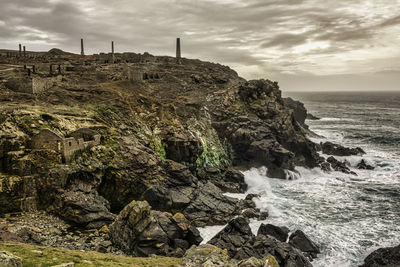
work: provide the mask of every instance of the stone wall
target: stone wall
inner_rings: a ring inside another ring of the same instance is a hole
[[[10,79],[5,83],[6,87],[14,91],[32,94],[39,94],[44,92],[48,90],[56,84],[56,83],[61,81],[61,76],[56,76],[58,77],[28,77],[12,78]]]

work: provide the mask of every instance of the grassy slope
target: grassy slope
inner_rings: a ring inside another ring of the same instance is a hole
[[[70,250],[66,249],[45,247],[31,245],[19,243],[4,242],[0,242],[0,251],[4,250],[22,258],[24,267],[43,266],[51,266],[64,263],[74,262],[76,267],[83,266],[156,266],[179,266],[182,259],[165,257],[150,257],[146,258],[132,257],[117,256],[109,254],[105,254],[96,252],[87,252]],[[33,250],[43,251],[42,255],[31,251]]]

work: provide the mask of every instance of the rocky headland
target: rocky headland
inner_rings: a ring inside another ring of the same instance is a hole
[[[252,234],[248,224],[248,218],[265,219],[269,214],[256,208],[251,195],[242,200],[229,197],[223,193],[245,193],[247,188],[242,171],[250,167],[267,166],[269,178],[292,179],[295,166],[356,174],[334,157],[365,153],[361,150],[345,148],[331,143],[315,144],[306,137],[310,132],[305,122],[307,112],[303,104],[295,100],[282,98],[278,83],[270,80],[245,80],[229,67],[197,60],[179,59],[136,54],[118,55],[114,65],[93,56],[81,57],[52,50],[29,59],[0,59],[0,240],[47,246],[134,256],[138,257],[156,255],[183,258],[182,266],[202,266],[208,261],[217,266],[309,266],[320,251],[317,245],[299,230],[289,235],[290,229],[264,224],[257,235]],[[51,86],[42,86],[40,92],[24,90],[19,82],[25,78],[27,61],[36,66],[29,79],[51,79]],[[202,242],[197,226],[228,225],[206,245],[197,246]],[[57,74],[48,73],[49,64],[62,64]],[[360,162],[360,169],[371,168],[364,162]],[[325,160],[318,151],[331,156]]]

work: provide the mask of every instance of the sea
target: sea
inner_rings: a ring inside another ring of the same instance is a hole
[[[362,156],[336,157],[341,160],[347,160],[352,171],[356,172],[357,176],[336,172],[326,173],[317,168],[311,169],[297,167],[298,174],[296,180],[285,180],[266,177],[266,168],[253,168],[243,172],[249,190],[244,194],[226,194],[232,197],[243,198],[249,193],[257,193],[261,196],[255,199],[257,207],[269,212],[269,217],[264,221],[251,220],[250,225],[255,234],[261,223],[269,223],[279,226],[286,226],[293,232],[299,229],[305,232],[321,249],[321,253],[312,262],[313,266],[319,267],[336,266],[347,267],[359,266],[368,254],[381,247],[400,245],[400,91],[398,92],[300,92],[284,93],[284,97],[289,96],[304,103],[309,113],[321,119],[306,121],[312,131],[320,136],[309,138],[316,143],[329,141],[350,147],[360,147],[367,153]],[[205,243],[225,226],[212,226],[199,229]],[[375,170],[360,170],[355,167],[362,160],[375,167]],[[321,154],[325,159],[328,155]]]

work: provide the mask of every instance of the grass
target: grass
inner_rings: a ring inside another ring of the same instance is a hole
[[[65,263],[73,262],[76,267],[91,266],[99,267],[100,266],[139,266],[137,267],[148,266],[160,267],[165,266],[167,267],[180,266],[181,259],[175,258],[157,256],[144,258],[140,257],[132,257],[118,256],[96,252],[88,251],[78,251],[59,248],[44,247],[20,243],[6,242],[0,242],[0,251],[4,250],[22,258],[23,263],[23,267],[45,267]],[[34,250],[42,251],[43,255],[31,251]]]

